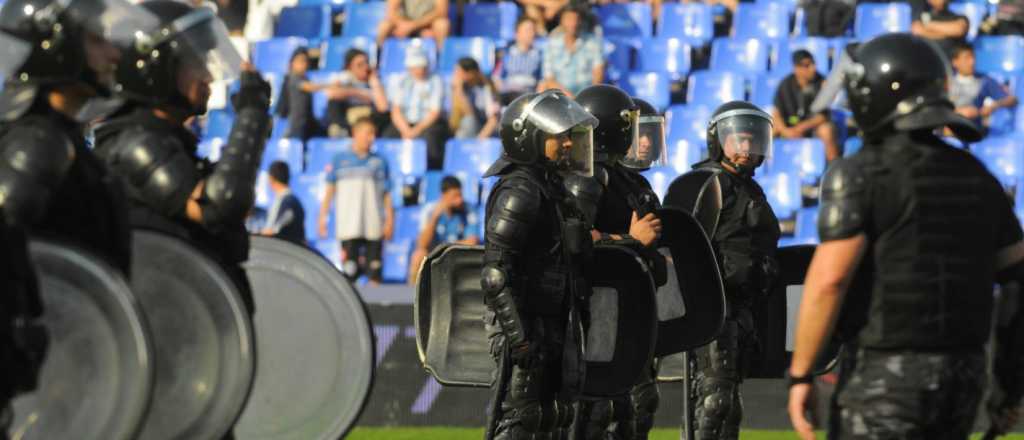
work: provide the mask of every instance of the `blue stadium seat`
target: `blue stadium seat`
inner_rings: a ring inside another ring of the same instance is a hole
[[[705,140],[707,124],[713,110],[713,107],[699,105],[673,105],[666,112],[667,142],[671,144],[681,139]]]
[[[631,2],[629,3],[614,3],[601,6],[596,10],[605,37],[633,38],[644,38],[653,36],[653,21],[650,3]]]
[[[297,48],[308,47],[308,42],[305,38],[293,37],[286,37],[284,38],[274,38],[267,40],[253,43],[252,58],[254,67],[261,72],[266,73],[270,72],[286,74],[289,69],[289,60]]]
[[[298,6],[312,6],[327,5],[331,7],[333,12],[342,12],[348,0],[298,0]]]
[[[426,172],[420,182],[420,189],[418,202],[422,205],[434,202],[439,199],[441,193],[440,188],[441,181],[446,174],[444,171],[431,170]]]
[[[1018,73],[1024,70],[1024,37],[1014,35],[1012,36],[985,36],[977,38],[974,43],[977,61],[977,70],[991,74],[1003,72],[1012,73]]]
[[[702,46],[713,38],[714,32],[712,8],[705,4],[697,2],[685,3],[667,2],[662,4],[658,29],[658,38],[679,38],[691,42],[697,46]]]
[[[948,5],[950,11],[967,17],[969,22],[969,30],[967,36],[967,41],[973,41],[977,36],[980,25],[985,18],[988,12],[987,8],[987,4],[980,2],[953,2]]]
[[[1009,186],[1017,186],[1020,182],[1021,176],[1024,169],[1024,150],[1020,150],[1020,145],[1023,140],[1021,135],[1010,135],[1008,136],[991,136],[972,146],[972,151],[1003,184]],[[1020,193],[1021,188],[1017,187]]]
[[[387,161],[389,166],[389,171],[392,176],[398,175],[405,176],[421,176],[426,170],[426,143],[421,139],[401,140],[403,139],[388,139],[378,138],[375,144],[376,152]]]
[[[275,31],[275,37],[302,37],[315,41],[329,37],[331,33],[331,6],[326,4],[321,5],[299,6],[282,9],[278,19]]]
[[[231,112],[224,110],[212,110],[207,114],[206,125],[203,137],[208,138],[214,137],[227,138],[232,127],[234,118]]]
[[[819,240],[817,230],[817,222],[819,210],[816,206],[811,208],[802,208],[797,211],[794,234],[794,239],[801,244],[817,244]]]
[[[293,177],[290,184],[292,192],[299,200],[303,207],[306,214],[304,220],[304,228],[307,239],[314,240],[319,239],[318,224],[318,216],[324,193],[325,187],[323,176],[319,174],[300,174]],[[334,213],[337,206],[333,206],[328,216],[327,238],[334,238]]]
[[[371,67],[377,66],[377,48],[373,38],[360,36],[358,37],[337,37],[331,38],[326,41],[322,50],[320,59],[321,69],[327,71],[340,71],[344,69],[344,58],[347,51],[353,48],[360,49],[367,53]]]
[[[745,77],[739,73],[716,71],[699,71],[691,74],[688,81],[687,100],[687,105],[702,105],[714,108],[723,103],[734,100],[743,100],[745,96]]]
[[[196,155],[201,158],[205,158],[211,161],[215,161],[219,159],[220,155],[220,151],[225,142],[225,138],[215,137],[204,137],[197,146],[197,150]]]
[[[303,172],[304,152],[303,142],[299,139],[283,138],[282,139],[272,140],[267,143],[262,159],[260,169],[264,170],[268,170],[270,165],[273,161],[280,160],[288,164],[291,174],[296,175]]]
[[[653,190],[661,201],[664,197],[665,193],[668,187],[672,182],[680,174],[675,168],[664,166],[666,167],[660,167],[652,168],[641,173],[649,182]]]
[[[518,19],[519,11],[516,3],[507,1],[493,3],[468,3],[464,5],[462,27],[462,35],[469,37],[488,37],[498,41],[505,42],[515,40],[515,25]]]
[[[407,71],[404,64],[407,50],[411,47],[417,46],[425,51],[429,62],[431,70],[436,66],[437,54],[436,44],[434,39],[422,39],[418,38],[406,39],[389,38],[384,42],[381,52],[381,56],[379,68],[380,74],[383,76],[393,73],[401,73]]]
[[[761,3],[739,3],[733,21],[734,37],[745,37],[775,39],[786,38],[790,35],[789,22],[791,8],[787,5],[763,2]]]
[[[454,139],[447,140],[444,161],[444,170],[448,172],[469,171],[481,175],[502,155],[502,148],[500,139],[488,139],[484,140],[472,139]]]
[[[392,241],[415,240],[420,232],[422,212],[422,206],[407,206],[395,210],[394,228]]]
[[[795,11],[800,2],[799,0],[755,0],[756,4],[762,5],[766,4],[784,8],[784,10],[791,12]]]
[[[325,116],[328,103],[327,94],[323,91],[317,91],[312,94],[312,109],[314,118],[321,121]],[[340,75],[340,72],[332,71],[311,71],[306,74],[310,82],[321,84],[326,83],[333,83],[336,78]]]
[[[775,139],[773,155],[765,165],[765,173],[769,174],[780,173],[799,177],[806,182],[810,182],[823,174],[825,167],[824,143],[820,140],[815,138],[805,139]]]
[[[481,179],[480,198],[481,204],[482,209],[487,201],[498,179],[495,175],[490,177]],[[485,216],[481,213],[480,218],[482,224]]]
[[[394,240],[383,243],[382,268],[382,278],[384,282],[399,283],[404,283],[408,277],[409,261],[414,245],[414,240],[406,239],[408,240]]]
[[[269,174],[266,169],[261,169],[258,173],[255,188],[255,196],[254,207],[266,209],[274,199],[274,195],[269,184]],[[266,217],[260,220],[261,225],[266,223]]]
[[[767,70],[770,46],[767,41],[755,38],[720,38],[713,41],[710,62],[710,69],[717,71],[730,71],[744,73],[761,73]]]
[[[286,118],[276,117],[273,119],[273,123],[272,130],[270,140],[282,138],[284,134],[288,127],[288,121]]]
[[[862,3],[857,6],[855,14],[854,33],[855,37],[863,42],[881,34],[895,32],[910,32],[912,18],[910,5],[906,3]]]
[[[438,72],[444,73],[448,73],[452,72],[459,59],[465,57],[471,57],[477,61],[483,74],[489,75],[494,67],[495,63],[495,54],[496,48],[495,44],[490,38],[482,37],[449,37],[444,41],[444,46],[441,52]]]
[[[830,71],[829,52],[831,44],[828,39],[820,37],[803,37],[777,41],[773,47],[772,54],[772,65],[771,69],[773,72],[788,73],[792,71],[792,53],[800,48],[809,51],[814,58],[817,70],[825,76]]]
[[[380,22],[383,21],[386,15],[386,2],[382,1],[370,1],[368,2],[351,2],[346,7],[346,17],[344,25],[342,29],[342,36],[347,37],[351,37],[362,36],[372,38],[376,38]]]
[[[333,266],[339,270],[341,270],[340,252],[340,243],[335,239],[319,239],[313,240],[314,236],[309,236],[307,233],[307,240],[310,240],[310,244],[313,249],[330,262]]]
[[[704,141],[683,137],[668,141],[668,166],[674,169],[677,173],[682,174],[690,171],[693,165],[701,160],[705,149]]]
[[[312,174],[323,173],[331,162],[334,156],[339,153],[351,150],[351,138],[341,139],[319,138],[312,138],[307,143],[307,155],[308,159],[305,171],[308,174]]]
[[[603,41],[603,50],[605,57],[605,68],[607,75],[607,80],[614,82],[618,81],[625,75],[632,70],[632,54],[636,47],[635,41],[630,39],[620,38],[605,38]]]
[[[775,72],[771,72],[757,76],[752,81],[750,102],[768,111],[773,105],[774,98],[779,85],[788,74]]]
[[[641,44],[642,50],[638,51],[638,71],[657,72],[667,75],[673,80],[677,80],[686,75],[691,70],[691,46],[683,40],[676,38],[656,38],[644,40]]]
[[[760,174],[754,177],[764,190],[770,205],[778,218],[783,219],[792,218],[793,212],[802,207],[801,183],[800,177],[782,173],[776,173],[774,174]]]
[[[638,97],[647,101],[659,111],[663,111],[670,103],[670,88],[669,79],[664,73],[650,72],[631,72],[624,77],[620,82],[620,87],[632,96]]]
[[[853,155],[861,149],[863,145],[862,139],[859,137],[851,137],[846,139],[844,143],[843,154],[844,157],[848,157]]]

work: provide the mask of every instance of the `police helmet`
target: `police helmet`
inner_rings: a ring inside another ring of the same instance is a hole
[[[579,104],[600,121],[595,133],[595,162],[612,162],[624,156],[636,141],[638,136],[638,126],[639,108],[629,95],[620,88],[609,85],[600,84],[587,87],[576,96],[576,100]]]
[[[742,173],[750,173],[772,154],[773,137],[772,128],[773,123],[770,115],[753,104],[745,101],[733,101],[721,105],[713,113],[707,127],[707,139],[709,159],[716,162],[724,162]],[[749,156],[751,160],[748,164],[738,165],[729,157],[737,154]]]
[[[667,151],[665,137],[665,118],[648,102],[639,98],[633,97],[632,99],[639,109],[638,126],[638,133],[637,138],[625,155],[618,162],[623,166],[635,170],[642,171],[655,166],[667,164]]]
[[[502,143],[504,156],[513,163],[524,164],[538,163],[545,160],[545,143],[550,136],[563,136],[572,142],[572,148],[560,155],[558,166],[564,170],[586,175],[592,174],[593,150],[593,130],[598,124],[598,120],[577,103],[559,91],[548,90],[544,92],[526,94],[515,99],[504,111],[501,118],[499,132]]]

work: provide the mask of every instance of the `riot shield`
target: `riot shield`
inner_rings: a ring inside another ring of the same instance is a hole
[[[248,401],[233,431],[237,438],[262,439],[331,440],[344,437],[357,420],[367,400],[373,382],[375,362],[375,344],[368,313],[358,293],[342,274],[325,259],[309,249],[286,241],[265,237],[252,237],[249,260],[244,265],[252,289],[256,311],[253,321],[258,353],[255,381]]]
[[[668,282],[657,290],[658,308],[658,336],[655,355],[660,358],[704,345],[711,341],[720,330],[726,315],[724,290],[714,251],[703,229],[691,215],[678,208],[664,207],[656,213],[663,223],[662,235],[659,244],[659,251],[667,258]]]
[[[716,171],[705,169],[696,169],[679,176],[671,183],[666,191],[662,205],[668,207],[674,207],[682,209],[692,215],[703,228],[708,238],[714,237],[719,220],[722,203],[722,190]]]
[[[254,363],[252,324],[236,286],[218,263],[184,240],[154,231],[134,230],[133,235],[132,289],[149,323],[154,342],[155,383],[152,404],[140,431],[140,439],[220,438],[229,430],[243,407],[253,379]]]
[[[145,321],[123,275],[100,257],[78,248],[43,240],[32,240],[29,248],[45,309],[41,319],[49,334],[49,344],[39,378],[39,386],[34,392],[18,396],[12,403],[13,419],[8,436],[17,439],[126,439],[135,437],[146,410],[152,390],[153,370],[151,345]]]
[[[490,387],[496,365],[489,353],[489,345],[483,321],[485,309],[480,283],[484,246],[441,245],[425,259],[419,278],[415,301],[415,322],[418,352],[425,368],[443,385]],[[656,315],[653,282],[642,260],[630,249],[617,246],[597,246],[594,252],[594,279],[590,280],[593,293],[590,298],[590,331],[586,331],[586,381],[582,392],[593,396],[616,395],[626,393],[649,363],[654,347]]]

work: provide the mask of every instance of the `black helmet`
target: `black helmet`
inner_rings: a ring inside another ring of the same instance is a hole
[[[204,7],[194,8],[178,1],[168,0],[150,0],[140,5],[154,14],[160,19],[159,29],[145,36],[132,50],[126,51],[118,70],[118,86],[122,94],[132,101],[152,105],[166,104],[190,110],[194,114],[205,114],[205,105],[195,109],[179,91],[177,80],[181,66],[195,67],[199,80],[229,80],[238,76],[242,59],[230,41],[224,24],[211,9]]]
[[[624,156],[619,159],[619,163],[625,167],[639,171],[647,170],[653,166],[664,165],[667,161],[667,152],[665,136],[665,119],[649,102],[633,96],[632,101],[639,107],[638,128],[637,139]]]
[[[89,35],[100,38],[122,49],[130,46],[138,32],[148,32],[157,26],[156,18],[144,10],[123,0],[8,0],[0,10],[0,70],[7,82],[6,88],[11,91],[3,95],[0,106],[8,114],[27,107],[25,95],[34,96],[38,86],[72,83],[83,83],[90,86],[99,95],[108,96],[112,85],[97,76],[97,72],[90,68],[87,59],[86,42]]]
[[[947,89],[951,74],[948,59],[935,44],[925,39],[908,34],[897,33],[883,35],[861,44],[849,54],[851,61],[845,70],[845,87],[852,112],[860,127],[867,136],[882,134],[891,125],[895,131],[910,131],[948,126],[964,141],[980,140],[980,132],[974,124],[965,118],[956,114],[952,103],[949,99]]]
[[[544,155],[544,144],[548,136],[555,135],[571,136],[574,144],[566,160],[574,162],[561,164],[566,169],[588,175],[592,167],[593,141],[593,129],[599,122],[577,103],[559,91],[549,90],[541,93],[532,93],[523,95],[514,100],[504,111],[501,118],[499,131],[505,157],[512,162],[520,164],[531,164],[540,162]]]
[[[772,130],[772,117],[767,113],[751,103],[743,101],[731,101],[720,106],[714,111],[708,124],[707,137],[709,160],[716,162],[724,162],[734,168],[742,174],[751,174],[755,168],[763,163],[764,159],[771,156],[773,135]],[[751,156],[751,163],[742,165],[734,163],[725,152],[725,148],[736,148],[742,154]]]
[[[621,89],[610,85],[599,84],[587,87],[576,96],[576,101],[600,121],[595,133],[595,162],[608,162],[624,156],[637,139],[637,119],[639,115],[639,108],[630,96]]]

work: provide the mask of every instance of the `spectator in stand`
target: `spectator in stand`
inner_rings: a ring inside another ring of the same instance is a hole
[[[584,12],[576,6],[569,6],[562,10],[560,17],[560,26],[550,34],[544,51],[543,64],[543,79],[536,90],[560,89],[570,97],[584,88],[593,85],[602,83],[604,78],[604,62],[601,38],[591,33],[584,33],[580,20]]]
[[[456,138],[472,138],[485,139],[491,137],[497,125],[500,106],[496,97],[494,87],[486,76],[482,73],[476,60],[467,56],[458,60],[452,76],[452,107],[448,125]]]
[[[304,223],[305,215],[303,207],[300,202],[292,193],[289,186],[290,172],[288,165],[282,161],[275,161],[270,166],[268,174],[271,190],[275,195],[275,199],[267,215],[266,227],[261,231],[261,235],[270,236],[292,242],[301,246],[306,246],[306,239],[304,233]]]
[[[450,29],[450,23],[448,17],[449,0],[387,0],[387,12],[378,29],[377,43],[379,47],[387,37],[408,38],[412,37],[435,38],[438,48],[443,47],[444,39],[448,36]]]
[[[321,90],[327,86],[313,83],[308,80],[309,57],[305,48],[299,48],[291,56],[288,73],[281,88],[276,111],[277,116],[287,118],[289,124],[283,137],[296,138],[304,140],[322,135],[323,130],[314,116],[312,110],[312,93]]]
[[[1000,35],[1024,35],[1024,0],[1000,0],[997,7],[997,12],[984,23],[982,30],[988,33]]]
[[[386,127],[388,106],[387,98],[378,74],[370,66],[367,53],[359,49],[353,48],[344,53],[344,70],[332,86],[325,91],[328,101],[325,124],[328,136],[336,138],[349,136],[351,125],[356,121],[364,117],[370,117],[378,128]]]
[[[390,124],[384,132],[384,137],[408,139],[423,138],[427,145],[427,156],[428,168],[434,170],[439,169],[443,166],[444,148],[447,136],[447,125],[442,118],[442,106],[443,84],[440,77],[430,72],[426,53],[421,49],[412,47],[406,52],[405,65],[409,72],[392,76],[388,82],[387,93],[390,103]]]
[[[534,45],[537,32],[537,26],[534,21],[524,15],[519,18],[516,25],[515,41],[508,46],[495,69],[492,78],[500,94],[502,104],[506,105],[522,94],[532,92],[536,87],[541,75],[542,54],[540,49]]]
[[[441,195],[438,201],[433,204],[424,207],[420,221],[421,229],[417,239],[415,250],[410,260],[410,270],[408,279],[410,284],[415,284],[420,264],[425,256],[438,245],[445,243],[453,243],[469,245],[479,244],[479,230],[477,214],[466,206],[462,194],[462,185],[458,178],[448,175],[441,180]]]
[[[545,35],[558,24],[558,15],[561,10],[570,4],[570,0],[517,0],[523,10],[523,17],[524,17],[534,22],[536,31],[541,35]]]
[[[831,121],[829,111],[813,112],[809,109],[821,89],[825,78],[817,71],[814,57],[806,50],[801,49],[793,52],[792,56],[793,72],[780,83],[774,98],[772,112],[775,135],[789,139],[815,137],[821,139],[825,147],[826,160],[831,161],[842,155],[835,137],[835,129]]]
[[[394,213],[391,201],[389,172],[386,160],[370,151],[376,136],[376,129],[370,118],[362,118],[353,125],[351,151],[338,153],[333,158],[325,173],[326,187],[318,219],[319,237],[327,237],[327,222],[332,203],[335,203],[335,223],[336,237],[341,243],[343,273],[352,281],[366,274],[372,284],[380,284],[382,277],[382,241],[391,239],[394,222]]]
[[[987,75],[975,71],[975,55],[972,46],[965,43],[955,47],[952,58],[952,64],[956,73],[950,86],[950,98],[956,107],[956,112],[972,120],[987,132],[989,116],[996,110],[1000,108],[1013,108],[1017,103],[1017,98],[1008,92],[1006,87]]]
[[[969,30],[969,23],[968,19],[949,10],[948,6],[949,0],[915,0],[912,4],[914,17],[910,31],[915,35],[932,40],[938,44],[947,55],[951,54],[953,47],[959,43],[963,43]]]

